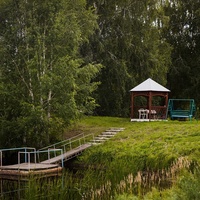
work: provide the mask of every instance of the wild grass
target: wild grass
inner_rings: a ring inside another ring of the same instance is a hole
[[[183,170],[184,171],[180,174],[175,183],[173,183],[172,187],[165,189],[159,189],[155,187],[153,187],[150,192],[145,193],[141,198],[141,196],[128,193],[119,194],[115,196],[115,200],[141,200],[139,199],[148,200],[196,200],[200,199],[200,173],[198,170],[193,173]]]
[[[64,137],[67,138],[71,137],[80,133],[84,133],[89,134],[93,133],[95,134],[99,134],[107,129],[111,127],[119,127],[125,124],[127,124],[127,126],[130,122],[129,119],[125,118],[105,117],[93,117],[85,116],[84,118],[77,123],[72,123],[72,125],[65,130]]]
[[[116,118],[109,124],[109,118],[94,118],[95,123],[92,123],[93,118],[88,118],[83,122],[88,122],[88,126],[93,126],[94,124],[97,126],[107,128],[115,126],[118,127],[125,127],[124,131],[119,133],[113,138],[102,145],[93,147],[85,152],[80,158],[80,162],[85,164],[86,166],[97,169],[100,171],[103,177],[104,183],[109,183],[110,187],[104,186],[100,186],[98,179],[94,181],[99,188],[97,194],[101,191],[100,187],[107,188],[111,187],[118,194],[131,191],[139,196],[144,194],[153,187],[160,188],[162,189],[171,187],[178,177],[179,173],[186,168],[189,172],[193,172],[200,163],[200,121],[174,121],[152,122],[130,122],[129,119],[124,119]],[[126,179],[130,180],[132,176],[135,183],[131,185],[132,188],[127,187],[127,183]],[[120,190],[121,186],[126,189]],[[95,194],[94,187],[93,190]]]
[[[173,200],[200,199],[200,174],[199,170],[200,158],[200,121],[173,121],[151,122],[132,122],[128,119],[107,117],[86,117],[77,124],[70,127],[65,133],[65,137],[71,136],[81,132],[98,134],[111,127],[122,127],[126,129],[118,134],[111,139],[100,145],[89,148],[78,158],[77,163],[80,167],[76,174],[66,172],[62,178],[57,180],[42,182],[32,181],[24,193],[26,199],[59,199],[92,200],[137,200],[142,199],[147,200]]]

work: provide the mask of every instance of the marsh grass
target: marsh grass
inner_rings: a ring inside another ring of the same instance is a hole
[[[65,175],[60,179],[43,179],[41,182],[41,179],[34,179],[30,180],[29,184],[20,199],[26,199],[35,200],[39,199],[62,200],[68,199],[81,200],[135,200],[143,199],[146,200],[174,200],[178,200],[199,199],[200,174],[198,170],[196,170],[191,174],[188,170],[190,167],[190,162],[188,162],[187,158],[181,158],[174,162],[171,166],[167,171],[162,170],[162,172],[153,172],[144,174],[142,171],[138,172],[136,176],[129,174],[123,178],[120,182],[114,183],[108,180],[107,181],[103,179],[103,176],[99,175],[93,171],[86,172],[84,177],[79,176],[81,173],[74,176],[68,172],[65,172]],[[154,184],[151,183],[151,188],[145,189],[150,182],[156,182],[166,178],[173,178],[173,182],[171,182],[170,187],[157,187],[158,183]],[[102,181],[96,182],[97,179]]]
[[[111,180],[104,181],[102,185],[98,186],[96,185],[98,184],[93,184],[90,191],[87,193],[85,193],[84,199],[112,199],[111,197],[115,197],[114,199],[121,194],[126,194],[143,198],[148,193],[152,191],[152,188],[157,188],[157,190],[165,190],[172,187],[183,170],[187,170],[189,171],[191,163],[186,157],[181,157],[172,163],[172,164],[168,169],[164,169],[156,171],[145,171],[147,172],[138,171],[136,175],[135,175],[131,173],[124,177],[123,179],[116,183]]]
[[[141,196],[128,193],[118,194],[115,196],[115,200],[141,200],[139,199],[148,200],[196,200],[200,199],[200,174],[199,170],[195,169],[194,173],[189,172],[186,170],[182,170],[178,177],[177,176],[176,182],[174,182],[170,188],[163,189],[155,188],[157,187],[152,187],[150,191]]]

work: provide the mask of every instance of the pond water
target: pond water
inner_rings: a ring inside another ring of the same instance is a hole
[[[21,192],[22,194],[24,190],[26,186],[26,184],[22,181],[12,180],[0,179],[0,184],[1,182],[0,189],[0,195],[1,199],[21,199]]]
[[[64,178],[64,173],[59,176],[47,177],[29,177],[29,179],[25,180],[20,179],[16,180],[9,180],[4,178],[0,178],[0,199],[3,200],[11,200],[11,199],[15,200],[28,199],[26,200],[35,199],[48,199],[49,192],[46,190],[53,190],[56,185],[56,183],[60,185],[61,188],[64,184],[64,181],[62,184],[63,176]],[[45,197],[46,193],[48,195]],[[31,194],[33,196],[30,198]],[[40,198],[39,194],[40,195],[42,196]]]
[[[139,179],[143,179],[143,182],[138,182],[136,183],[132,174],[128,175],[125,179],[118,180],[116,184],[115,174],[113,174],[113,180],[106,180],[104,176],[105,171],[101,170],[94,169],[90,171],[81,166],[77,165],[72,161],[65,163],[65,168],[61,174],[57,176],[47,177],[31,177],[30,179],[24,180],[19,178],[16,180],[8,180],[4,178],[0,178],[0,199],[5,200],[9,199],[18,200],[25,199],[29,200],[34,199],[48,199],[57,200],[55,199],[64,200],[68,199],[71,200],[89,200],[93,198],[97,200],[108,199],[117,193],[130,192],[132,189],[132,193],[137,195],[139,194],[144,194],[150,190],[151,190],[152,186],[160,189],[167,188],[171,186],[171,181],[164,179],[158,176],[158,178],[152,181],[152,176],[141,174]]]
[[[12,200],[10,199],[17,200],[26,199],[30,200],[33,199],[64,199],[64,197],[62,198],[62,194],[61,193],[59,198],[54,198],[54,193],[58,193],[56,195],[60,193],[62,189],[66,191],[69,185],[72,189],[73,179],[74,169],[76,172],[76,167],[72,166],[73,160],[65,163],[65,167],[62,172],[56,175],[55,174],[46,176],[46,175],[41,176],[39,175],[34,175],[29,177],[11,176],[7,176],[1,177],[0,175],[0,199],[3,200]],[[67,176],[71,178],[68,180]],[[73,196],[75,192],[77,191],[73,191]],[[71,190],[69,189],[68,193]]]

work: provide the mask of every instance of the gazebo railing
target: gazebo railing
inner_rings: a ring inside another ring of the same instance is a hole
[[[143,106],[134,106],[133,119],[164,119],[162,120],[166,119],[166,117],[167,107],[165,106],[152,106],[151,108],[151,112],[147,107]],[[142,112],[144,113],[141,113]]]

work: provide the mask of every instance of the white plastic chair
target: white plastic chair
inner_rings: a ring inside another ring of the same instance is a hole
[[[148,114],[146,109],[141,108],[138,110],[139,114],[139,119],[147,119],[148,118]]]

